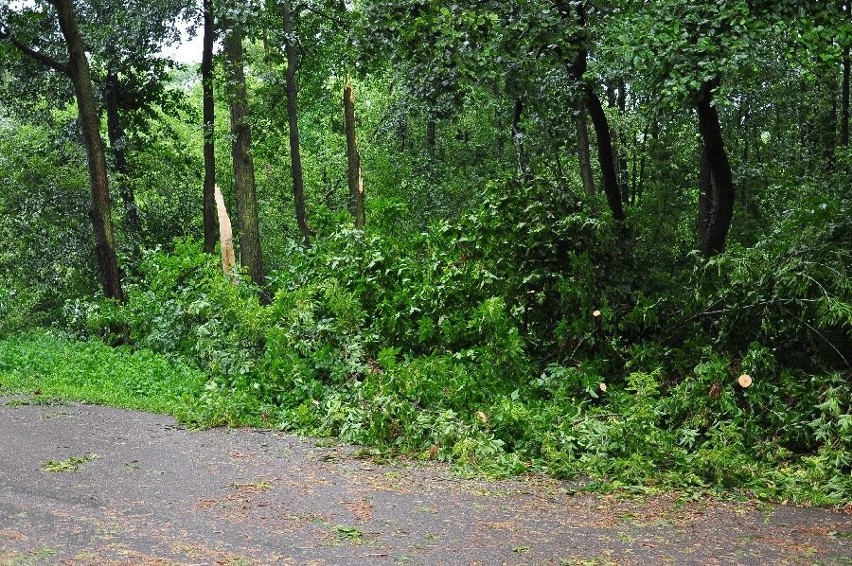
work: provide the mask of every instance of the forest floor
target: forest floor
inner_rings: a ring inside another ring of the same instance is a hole
[[[27,398],[0,398],[0,565],[46,564],[149,565],[184,564],[486,564],[852,564],[852,516],[849,511],[774,505],[754,501],[692,500],[680,495],[603,495],[584,492],[575,484],[535,477],[503,481],[466,480],[453,476],[445,464],[404,461],[385,463],[359,457],[359,448],[261,430],[185,430],[169,417],[88,405],[39,403]]]

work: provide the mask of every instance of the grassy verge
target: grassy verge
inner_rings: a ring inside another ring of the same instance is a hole
[[[238,416],[226,398],[216,405],[208,402],[203,405],[199,401],[206,398],[207,375],[178,359],[167,357],[144,350],[134,351],[128,348],[112,348],[98,341],[83,342],[47,332],[34,332],[0,341],[0,395],[30,395],[35,403],[53,399],[64,401],[79,401],[176,416],[181,422],[201,426],[255,424],[243,405]]]
[[[32,396],[22,402],[80,401],[171,415],[192,426],[253,426],[276,427],[303,434],[326,435],[376,448],[375,455],[404,453],[417,458],[448,460],[464,474],[502,476],[534,471],[560,478],[583,478],[589,491],[636,490],[645,493],[675,490],[697,496],[704,494],[753,497],[823,505],[843,503],[852,488],[844,463],[849,453],[842,441],[826,443],[817,453],[797,456],[776,448],[773,454],[765,453],[776,445],[769,441],[754,448],[755,438],[746,437],[748,415],[720,418],[701,445],[688,449],[682,440],[690,428],[667,428],[658,415],[673,413],[670,404],[686,405],[689,398],[659,396],[654,375],[631,373],[626,388],[610,387],[608,404],[580,403],[565,397],[536,401],[532,393],[496,397],[469,421],[455,411],[437,408],[429,412],[392,386],[401,380],[416,389],[414,367],[401,367],[351,383],[348,387],[317,390],[317,399],[295,406],[265,404],[252,388],[226,387],[180,358],[127,348],[112,348],[98,341],[81,342],[60,334],[38,331],[0,341],[0,396],[19,394]],[[831,417],[839,409],[822,417],[825,431],[841,438],[849,419]],[[427,387],[442,374],[428,370],[421,385]]]

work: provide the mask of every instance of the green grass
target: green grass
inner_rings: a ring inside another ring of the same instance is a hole
[[[203,393],[207,377],[204,373],[179,360],[171,359],[146,351],[132,351],[127,348],[112,348],[98,341],[84,342],[42,331],[34,332],[0,341],[0,396],[18,394],[32,396],[34,402],[44,399],[87,402],[163,414],[171,414],[185,421],[200,421],[197,404]]]
[[[754,454],[743,440],[748,417],[721,415],[713,429],[719,433],[691,452],[676,442],[677,434],[658,422],[658,411],[670,406],[667,398],[657,399],[655,375],[636,373],[628,377],[628,389],[617,394],[613,388],[609,405],[585,404],[573,410],[571,424],[554,427],[564,417],[566,398],[547,400],[502,398],[485,408],[490,419],[469,422],[450,409],[412,417],[402,409],[412,402],[376,378],[353,383],[348,389],[326,388],[322,396],[308,407],[318,417],[287,428],[298,434],[330,434],[340,440],[363,444],[378,453],[401,453],[432,458],[432,451],[422,452],[422,443],[444,442],[447,455],[461,474],[499,476],[530,470],[567,478],[586,477],[588,491],[637,490],[644,493],[674,489],[709,495],[738,493],[770,500],[787,500],[825,505],[846,501],[852,485],[837,462],[848,461],[846,444],[833,443],[816,454],[795,458],[785,453],[776,461]],[[22,396],[6,400],[5,406],[84,402],[172,415],[189,426],[279,426],[293,408],[275,406],[258,398],[251,387],[226,386],[180,358],[124,347],[114,348],[96,340],[87,343],[59,333],[37,331],[0,340],[0,397]],[[383,434],[381,415],[399,415],[400,441],[394,449]],[[442,383],[440,375],[432,373],[422,386]],[[353,539],[356,533],[338,529],[338,535]],[[60,469],[66,462],[51,462],[52,467]],[[510,451],[501,438],[516,445]],[[264,484],[255,484],[256,490],[269,487]],[[427,436],[438,430],[441,436]]]

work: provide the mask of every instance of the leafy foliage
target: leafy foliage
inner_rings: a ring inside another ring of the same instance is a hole
[[[844,142],[844,59],[848,65],[849,25],[838,3],[796,2],[567,2],[293,1],[294,31],[285,37],[277,3],[237,3],[216,14],[240,24],[246,35],[247,78],[262,241],[271,305],[260,304],[257,288],[240,272],[237,285],[222,275],[218,258],[200,253],[202,127],[198,122],[200,86],[191,69],[174,69],[153,54],[156,40],[175,37],[170,21],[187,3],[171,0],[144,7],[152,17],[139,23],[122,11],[114,26],[101,21],[109,2],[76,2],[90,17],[83,30],[93,45],[92,65],[99,74],[120,74],[128,170],[112,171],[137,197],[142,229],[134,233],[117,222],[127,297],[122,305],[95,295],[95,252],[86,230],[85,159],[64,91],[8,43],[8,29],[51,56],[62,56],[57,29],[36,30],[51,12],[44,4],[17,10],[0,3],[0,205],[0,227],[9,237],[0,256],[0,383],[7,391],[27,391],[171,412],[196,425],[255,424],[362,443],[375,452],[449,461],[462,473],[512,474],[533,471],[586,480],[593,486],[749,491],[762,497],[830,503],[852,498],[850,378],[852,319],[848,122]],[[713,99],[735,187],[734,217],[725,252],[708,261],[696,251],[701,147],[693,113],[696,93],[719,80]],[[604,199],[580,181],[580,95],[600,98],[610,127],[625,223],[609,220]],[[285,100],[285,39],[298,46],[303,165],[313,238],[306,248],[293,220]],[[347,207],[341,86],[353,83],[368,211],[367,229],[353,230]],[[214,125],[218,182],[236,219],[227,127]],[[217,73],[217,116],[225,116],[224,77]],[[579,78],[573,66],[584,52],[589,62]],[[127,53],[137,39],[146,49]]]

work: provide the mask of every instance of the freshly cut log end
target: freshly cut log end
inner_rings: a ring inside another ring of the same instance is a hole
[[[224,201],[224,198],[218,183],[215,187],[215,200],[218,214],[221,249],[222,266],[224,274],[230,277],[236,282],[234,277],[236,261],[233,243],[233,235],[231,223]]]
[[[753,380],[751,376],[747,374],[741,374],[737,380],[738,385],[744,389],[752,386]]]

